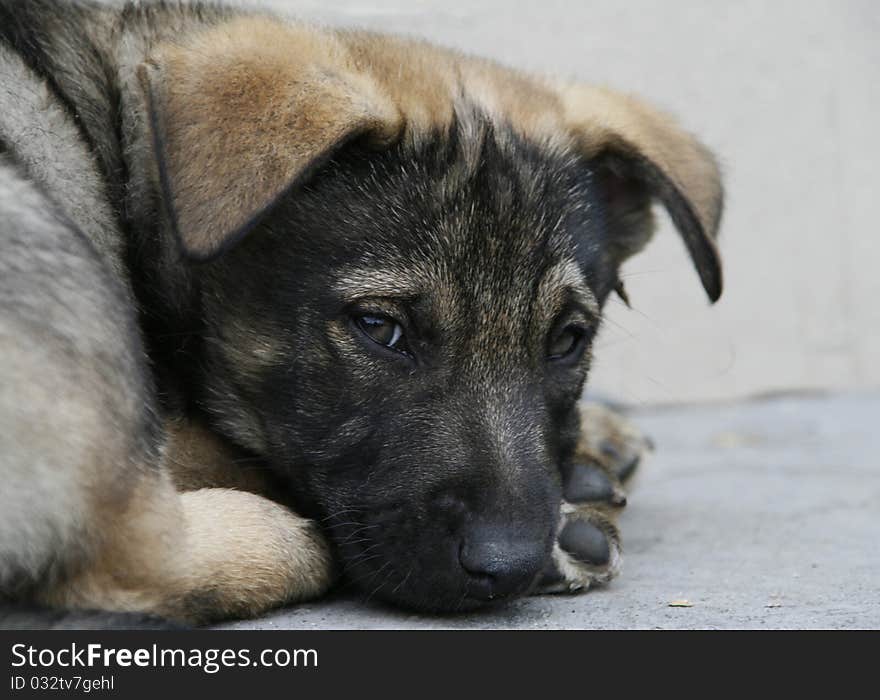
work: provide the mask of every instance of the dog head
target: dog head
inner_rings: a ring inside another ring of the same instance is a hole
[[[193,267],[205,318],[202,401],[221,432],[262,455],[292,482],[299,509],[323,521],[350,576],[378,596],[423,609],[454,609],[524,593],[539,575],[553,545],[561,496],[559,471],[572,454],[579,429],[576,412],[604,302],[619,285],[619,265],[648,242],[652,229],[650,206],[657,199],[669,210],[713,302],[721,292],[721,270],[713,241],[722,208],[717,166],[705,149],[671,122],[641,103],[605,90],[549,83],[421,44],[357,33],[331,34],[247,18],[174,46],[161,47],[139,73],[146,93],[165,207],[184,255],[204,263]]]

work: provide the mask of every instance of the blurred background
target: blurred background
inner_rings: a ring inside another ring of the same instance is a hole
[[[499,0],[335,0],[332,4],[310,0],[265,0],[240,4],[271,6],[305,19],[412,34],[524,68],[599,83],[641,95],[674,114],[718,154],[725,170],[727,204],[720,242],[727,276],[724,297],[710,308],[679,240],[666,218],[648,250],[627,264],[624,275],[633,310],[615,300],[598,344],[592,390],[630,405],[728,400],[775,392],[880,387],[880,271],[880,242],[875,205],[878,193],[875,161],[880,157],[880,8],[870,0],[749,0],[727,4],[688,0],[665,2],[647,0],[519,3]]]

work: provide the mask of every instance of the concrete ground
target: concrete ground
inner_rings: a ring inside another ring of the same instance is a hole
[[[645,464],[633,488],[621,525],[625,549],[624,573],[607,587],[582,595],[529,598],[490,611],[454,617],[428,617],[413,615],[348,595],[283,610],[259,620],[234,623],[227,627],[252,629],[417,628],[880,628],[880,393],[829,396],[793,395],[741,403],[644,409],[633,416],[658,445],[657,453]],[[672,606],[686,600],[687,607]]]

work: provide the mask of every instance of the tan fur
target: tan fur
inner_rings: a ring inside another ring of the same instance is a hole
[[[178,492],[191,491],[206,487],[236,489],[270,497],[275,496],[263,470],[254,457],[242,454],[202,423],[193,420],[179,419],[168,424],[168,447],[165,458],[172,482]]]
[[[327,545],[314,524],[268,498],[229,486],[267,490],[265,483],[228,461],[231,451],[202,428],[190,425],[174,428],[167,462],[174,467],[174,482],[193,491],[177,492],[167,471],[147,473],[124,499],[108,499],[92,511],[101,515],[102,541],[86,565],[61,583],[47,587],[36,596],[37,601],[54,606],[145,612],[189,623],[201,623],[215,619],[252,616],[276,606],[315,597],[328,589],[334,575]]]
[[[266,19],[244,17],[182,43],[162,46],[139,74],[150,97],[169,193],[180,236],[187,249],[196,256],[209,256],[222,245],[227,234],[241,230],[326,151],[356,133],[367,133],[386,141],[397,132],[399,117],[393,105],[380,91],[369,76],[356,70],[344,46],[333,38],[302,27],[283,26]]]
[[[719,222],[721,201],[721,187],[715,161],[694,138],[682,131],[672,118],[655,110],[640,100],[604,88],[581,85],[562,85],[561,90],[567,123],[573,127],[585,156],[594,156],[609,148],[615,148],[640,154],[658,166],[687,197],[705,231],[714,236]]]
[[[625,156],[645,159],[658,169],[663,179],[652,194],[660,197],[686,241],[710,296],[714,302],[721,294],[721,271],[720,260],[713,240],[717,234],[720,221],[723,199],[719,170],[714,158],[704,146],[678,126],[672,118],[659,112],[640,100],[607,89],[582,85],[564,85],[559,88],[563,98],[567,124],[573,129],[583,153],[591,158],[613,151]],[[707,279],[707,273],[717,276],[717,283]],[[678,207],[676,200],[680,197],[684,207]]]
[[[156,144],[170,203],[184,247],[195,257],[208,257],[245,230],[281,193],[353,136],[366,136],[378,147],[400,138],[416,140],[447,130],[458,108],[471,105],[514,127],[520,134],[552,148],[573,147],[589,158],[616,155],[648,164],[650,193],[662,200],[685,239],[712,301],[720,295],[720,265],[714,243],[721,211],[722,196],[717,164],[706,149],[665,115],[631,97],[602,88],[552,82],[421,42],[365,32],[335,32],[263,18],[240,18],[173,44],[160,45],[139,73],[149,99]]]

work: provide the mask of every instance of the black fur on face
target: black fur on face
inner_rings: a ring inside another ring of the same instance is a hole
[[[522,594],[534,583],[552,548],[561,498],[559,470],[574,448],[578,425],[575,407],[587,373],[590,347],[602,304],[617,280],[604,208],[590,166],[564,148],[530,143],[475,112],[466,114],[451,131],[377,153],[352,146],[323,169],[308,186],[283,200],[241,245],[200,270],[206,328],[205,404],[222,430],[234,440],[266,456],[273,468],[290,479],[298,510],[323,522],[349,577],[372,595],[420,609],[462,610],[494,598]],[[503,589],[493,590],[491,577],[466,566],[469,545],[488,536],[499,558],[512,556],[520,570]]]

